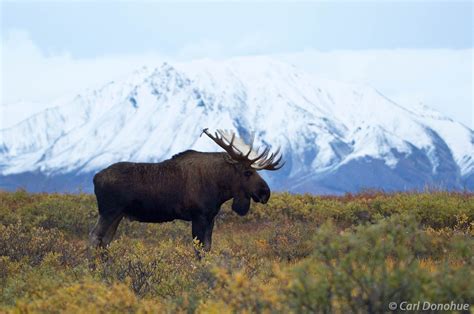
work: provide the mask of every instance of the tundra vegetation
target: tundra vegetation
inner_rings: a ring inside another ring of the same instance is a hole
[[[212,252],[203,252],[201,261],[195,257],[190,240],[190,222],[177,220],[159,225],[125,221],[119,226],[116,237],[107,250],[89,248],[87,235],[97,219],[97,205],[93,194],[30,194],[22,190],[14,192],[0,192],[0,312],[29,313],[87,312],[118,313],[124,312],[153,313],[168,312],[229,313],[234,312],[297,313],[332,312],[378,313],[388,311],[388,302],[474,303],[474,195],[469,193],[428,192],[424,193],[392,193],[372,192],[336,197],[274,193],[266,205],[253,203],[248,216],[241,217],[232,211],[230,202],[224,204],[215,221]]]

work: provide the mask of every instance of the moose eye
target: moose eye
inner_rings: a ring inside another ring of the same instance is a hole
[[[244,173],[244,174],[246,177],[250,177],[253,173],[252,171],[248,170],[247,169]]]

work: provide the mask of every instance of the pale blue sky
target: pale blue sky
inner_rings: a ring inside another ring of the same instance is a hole
[[[273,3],[269,2],[255,3],[167,3],[127,2],[78,2],[68,3],[39,1],[35,2],[3,2],[2,7],[2,35],[15,28],[27,31],[34,42],[44,51],[51,53],[66,51],[78,58],[99,56],[109,54],[134,54],[152,51],[167,55],[177,55],[190,46],[202,43],[216,43],[226,48],[221,52],[225,55],[290,52],[306,49],[329,50],[352,49],[437,48],[470,48],[473,44],[472,23],[473,1],[458,2],[454,1],[389,2],[381,1],[359,2]]]
[[[10,104],[14,111],[25,116],[48,105],[50,101],[85,88],[95,88],[112,79],[118,78],[145,64],[155,66],[163,61],[184,60],[207,57],[214,58],[261,54],[284,55],[283,59],[325,78],[368,84],[378,89],[388,97],[406,106],[422,102],[474,129],[473,86],[473,1],[361,1],[271,2],[212,2],[164,3],[113,1],[1,1],[1,60],[0,105]],[[20,107],[19,101],[40,103],[33,106]]]

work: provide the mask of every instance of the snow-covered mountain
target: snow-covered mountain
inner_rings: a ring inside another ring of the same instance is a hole
[[[286,166],[279,171],[264,173],[274,189],[318,193],[339,193],[367,188],[381,188],[389,190],[421,189],[427,187],[474,190],[474,131],[426,107],[409,110],[391,101],[371,87],[324,80],[310,75],[290,65],[265,57],[251,57],[217,61],[196,61],[187,63],[165,64],[153,69],[144,67],[123,80],[109,83],[96,90],[78,94],[62,104],[34,115],[12,127],[0,130],[0,187],[10,189],[22,186],[30,190],[76,190],[78,186],[87,191],[91,190],[91,178],[95,172],[117,161],[160,161],[186,149],[209,151],[220,150],[206,137],[199,137],[203,128],[226,128],[234,130],[246,138],[251,130],[256,133],[257,144],[282,147]]]

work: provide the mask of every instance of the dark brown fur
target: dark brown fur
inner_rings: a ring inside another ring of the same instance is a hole
[[[214,219],[224,202],[233,198],[232,209],[240,215],[244,215],[248,212],[251,198],[255,201],[266,203],[270,196],[270,188],[254,169],[240,163],[234,163],[226,153],[206,153],[194,151],[186,151],[160,163],[142,163],[120,162],[112,165],[96,174],[93,181],[99,210],[99,221],[91,233],[91,240],[95,246],[106,246],[111,241],[120,222],[123,217],[143,222],[163,222],[180,219],[192,222],[192,236],[200,241],[203,245],[205,250],[209,250],[211,246]]]

